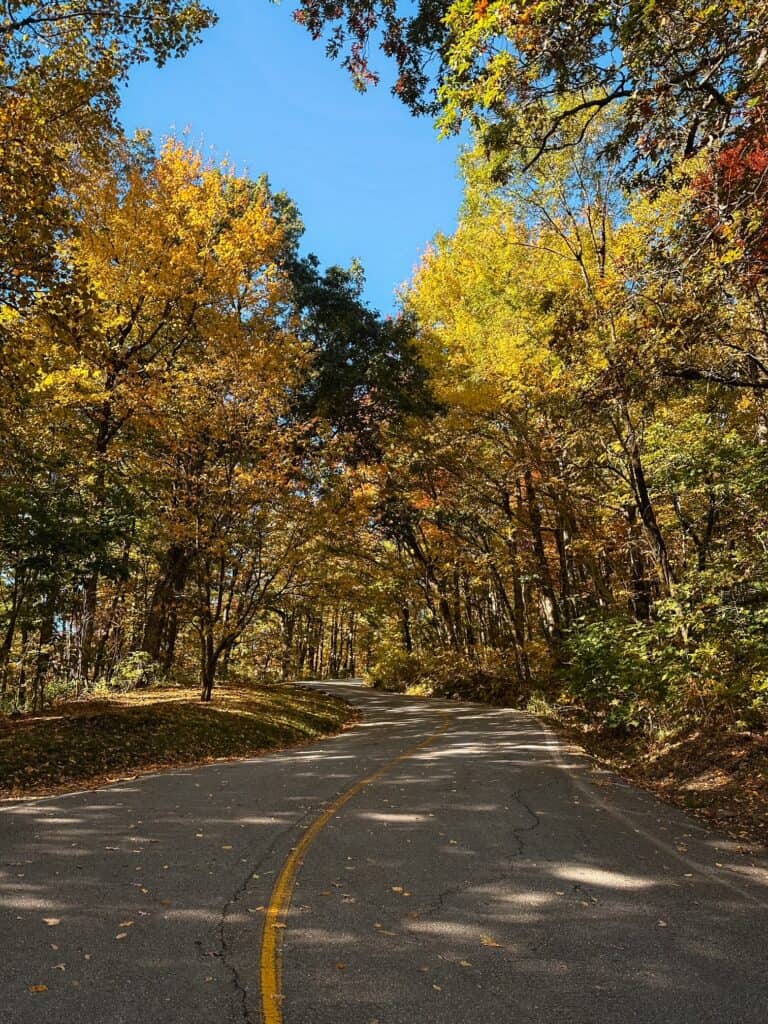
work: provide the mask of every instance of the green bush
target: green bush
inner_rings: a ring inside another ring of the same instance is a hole
[[[567,637],[564,649],[565,665],[559,670],[565,691],[592,716],[610,728],[649,729],[657,725],[657,717],[666,704],[670,682],[676,668],[674,652],[659,642],[658,632],[650,625],[619,616],[606,617],[591,621],[583,620],[575,624]]]
[[[565,667],[559,671],[563,686],[571,697],[607,727],[659,731],[687,724],[726,721],[742,727],[757,728],[768,722],[768,613],[759,595],[741,603],[712,592],[699,601],[682,586],[675,598],[659,603],[655,620],[641,623],[619,614],[578,622],[571,628],[564,647]]]
[[[380,652],[377,660],[369,672],[369,679],[375,688],[401,693],[417,691],[433,696],[475,701],[500,705],[518,703],[522,696],[516,683],[512,656],[502,652],[485,652],[476,658],[450,649],[435,649],[409,653],[401,648],[389,648]]]
[[[137,689],[144,689],[159,684],[163,679],[162,667],[146,652],[142,651],[133,651],[119,662],[107,683],[107,688],[112,691],[127,692]]]
[[[390,692],[404,693],[420,681],[423,666],[419,655],[397,647],[388,647],[379,652],[378,658],[368,672],[368,679],[373,687]]]

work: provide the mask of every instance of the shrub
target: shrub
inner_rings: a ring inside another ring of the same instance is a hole
[[[489,651],[475,657],[449,649],[435,649],[409,653],[401,648],[389,648],[380,652],[378,659],[369,672],[369,679],[374,687],[392,692],[419,692],[434,696],[477,701],[500,705],[518,703],[522,697],[515,676],[513,658],[504,652]]]
[[[119,662],[112,675],[106,683],[109,690],[120,692],[126,692],[136,689],[148,688],[159,683],[163,677],[162,668],[146,651],[133,651]]]
[[[768,718],[768,646],[765,642],[768,610],[712,596],[698,602],[681,587],[677,597],[657,604],[657,616],[652,622],[638,622],[620,614],[576,622],[570,631],[564,647],[565,667],[559,671],[565,690],[592,715],[608,727],[652,731],[722,719],[749,728],[761,727]]]

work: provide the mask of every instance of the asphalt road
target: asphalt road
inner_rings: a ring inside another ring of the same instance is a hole
[[[560,743],[537,721],[518,712],[373,694],[352,684],[323,684],[365,708],[360,727],[309,747],[255,759],[154,775],[84,793],[0,805],[0,1022],[12,1024],[251,1024],[261,1021],[261,931],[275,882],[306,830],[337,796],[389,763],[389,768],[350,797],[315,836],[304,858],[283,932],[281,1013],[286,1024],[703,1024],[766,1024],[768,1014],[768,863],[589,763]],[[425,740],[411,756],[390,762]]]

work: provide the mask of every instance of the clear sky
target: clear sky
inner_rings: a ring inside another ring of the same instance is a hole
[[[306,227],[304,249],[315,252],[324,264],[345,263],[358,256],[366,269],[368,301],[385,312],[393,309],[395,288],[408,278],[426,243],[438,231],[452,231],[461,197],[455,162],[459,147],[454,140],[439,142],[430,119],[414,119],[383,85],[360,96],[342,68],[325,56],[323,44],[313,42],[305,30],[293,22],[291,0],[277,7],[266,0],[212,0],[221,20],[185,58],[158,69],[148,65],[135,69],[125,91],[122,119],[127,131],[147,127],[158,137],[188,128],[194,141],[213,147],[255,177],[266,171],[275,190],[286,190],[299,207]]]

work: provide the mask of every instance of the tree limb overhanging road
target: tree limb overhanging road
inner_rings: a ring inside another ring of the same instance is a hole
[[[320,684],[364,708],[361,725],[333,739],[268,756],[142,777],[93,791],[2,805],[1,1020],[3,1024],[254,1024],[261,1020],[291,1024],[461,1024],[490,1021],[520,1024],[652,1024],[762,1024],[768,1016],[768,864],[590,763],[530,716],[515,711],[378,694],[347,682]]]

